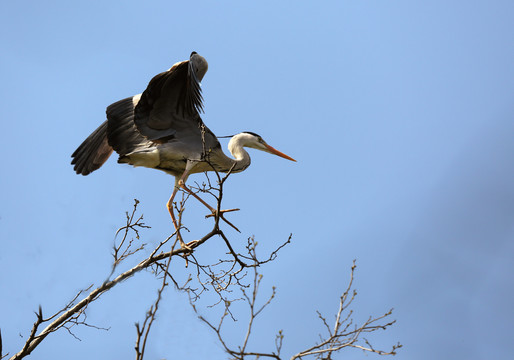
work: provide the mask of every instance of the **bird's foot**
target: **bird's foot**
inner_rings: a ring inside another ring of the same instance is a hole
[[[192,251],[195,246],[199,241],[200,240],[193,240],[191,241],[186,244],[185,243],[185,248],[191,251]]]
[[[239,211],[241,209],[237,208],[233,208],[235,209],[220,210],[219,213],[221,215],[227,212]],[[212,213],[205,216],[205,218],[214,217],[219,212],[215,209],[212,209]]]
[[[182,241],[180,243],[181,249],[185,250],[187,252],[192,252],[193,250],[194,249],[189,246],[190,243],[187,244]]]
[[[186,244],[183,240],[181,235],[180,232],[177,232],[177,238],[179,242],[181,249],[185,250],[185,252],[189,253],[193,251],[192,245],[198,241],[194,240],[196,241],[192,241]],[[176,245],[176,242],[175,243]]]
[[[185,267],[187,268],[189,263],[188,258],[189,255],[193,253],[193,249],[194,245],[199,241],[197,240],[193,240],[186,244],[183,240],[179,233],[178,232],[177,236],[182,250],[185,252],[179,255],[185,260]]]
[[[237,209],[233,209],[221,210],[218,212],[218,211],[214,209],[212,209],[212,214],[206,215],[206,218],[218,216],[229,225],[237,231],[240,232],[240,230],[234,225],[231,222],[224,218],[223,214],[227,212],[239,211],[241,209],[235,208]]]

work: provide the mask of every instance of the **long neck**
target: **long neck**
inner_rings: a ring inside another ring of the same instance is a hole
[[[220,147],[220,149],[209,154],[210,164],[214,166],[218,172],[226,172],[230,171],[235,172],[240,172],[246,169],[250,165],[251,161],[249,154],[242,146],[248,146],[248,139],[246,134],[242,133],[232,137],[228,144],[228,148],[234,159],[224,154]]]
[[[231,165],[235,164],[231,172],[239,172],[244,170],[250,165],[251,161],[250,156],[243,146],[244,142],[244,138],[238,135],[232,137],[228,144],[228,148],[234,159],[231,159]]]

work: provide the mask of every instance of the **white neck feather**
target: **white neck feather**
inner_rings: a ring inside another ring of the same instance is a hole
[[[236,164],[233,170],[234,172],[241,171],[245,169],[250,165],[251,161],[250,156],[244,148],[244,146],[248,145],[248,134],[242,133],[236,135],[232,137],[228,144],[228,148],[230,152],[235,159]]]

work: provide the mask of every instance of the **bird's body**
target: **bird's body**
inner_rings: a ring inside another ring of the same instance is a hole
[[[225,155],[221,148],[219,142],[210,141],[212,146],[208,146],[208,140],[203,148],[200,143],[198,147],[193,149],[187,143],[196,139],[186,137],[179,139],[172,139],[163,144],[159,144],[146,148],[142,148],[120,157],[119,162],[124,163],[128,163],[135,166],[140,166],[158,169],[177,177],[182,175],[186,169],[188,161],[194,164],[188,172],[189,174],[209,171],[228,172],[236,173],[245,170],[250,164],[250,157],[241,144],[244,140],[244,136],[238,133],[233,139],[231,145],[233,159]]]
[[[178,230],[171,204],[179,186],[193,194],[184,184],[189,174],[208,171],[229,172],[239,172],[245,170],[250,164],[250,156],[242,147],[253,147],[294,161],[295,160],[266,144],[259,135],[247,131],[236,135],[229,142],[229,150],[234,157],[233,159],[224,154],[217,138],[204,124],[199,114],[202,110],[202,99],[200,83],[208,68],[206,60],[193,51],[189,60],[176,63],[169,70],[154,76],[143,93],[119,101],[106,108],[107,120],[98,127],[77,149],[72,155],[72,163],[77,174],[87,175],[101,167],[114,150],[119,154],[118,162],[162,170],[174,176],[176,180],[173,193],[167,205],[175,226]],[[213,211],[211,207],[194,195],[207,206]]]

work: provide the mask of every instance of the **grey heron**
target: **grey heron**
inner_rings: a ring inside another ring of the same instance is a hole
[[[175,177],[174,190],[166,204],[182,248],[190,248],[183,242],[173,210],[173,200],[179,188],[183,188],[208,208],[214,215],[217,211],[184,185],[190,174],[210,171],[238,173],[244,170],[250,165],[251,159],[244,147],[253,148],[273,154],[292,161],[297,161],[270,146],[258,135],[252,132],[242,132],[232,137],[228,144],[228,148],[234,159],[225,155],[217,138],[205,125],[199,115],[203,110],[200,82],[208,69],[208,62],[196,52],[192,52],[188,60],[176,63],[168,70],[153,77],[143,93],[116,102],[106,108],[107,119],[72,153],[72,164],[77,174],[87,175],[101,167],[114,150],[119,154],[118,162],[161,170]]]

